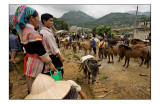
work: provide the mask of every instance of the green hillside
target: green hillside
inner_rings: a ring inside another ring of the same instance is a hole
[[[68,24],[70,26],[74,25],[81,26],[85,23],[87,22],[91,22],[95,20],[94,18],[81,11],[71,11],[67,13],[66,13],[60,18],[58,19],[65,20]]]
[[[127,26],[133,26],[134,24],[135,19],[135,15],[127,13],[111,13],[109,14],[104,16],[98,19],[93,22],[91,22],[85,23],[85,27],[89,27],[92,28],[94,26],[104,25],[108,25],[112,27],[116,27]],[[149,20],[148,19],[150,20],[150,16],[142,15],[138,15],[137,18],[137,20],[147,20],[145,19]]]

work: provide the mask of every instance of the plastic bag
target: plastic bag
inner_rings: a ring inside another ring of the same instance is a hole
[[[56,69],[55,68],[56,72],[55,70],[53,75],[50,69],[50,74],[52,78],[56,81],[62,80],[62,75],[61,71],[59,71]]]

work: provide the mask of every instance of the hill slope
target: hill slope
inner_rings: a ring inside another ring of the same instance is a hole
[[[70,26],[75,25],[79,26],[83,26],[81,25],[87,22],[91,22],[95,20],[94,18],[81,11],[69,11],[71,12],[66,13],[60,18],[58,19],[65,20],[68,24]]]
[[[87,27],[91,27],[90,28],[94,26],[105,25],[105,24],[113,27],[122,26],[122,25],[125,26],[130,26],[134,25],[135,17],[135,15],[127,13],[111,13],[109,14],[104,16],[98,19],[93,22],[91,22],[85,23],[86,28]],[[141,20],[150,19],[150,16],[140,15],[138,15],[137,18],[137,20]]]

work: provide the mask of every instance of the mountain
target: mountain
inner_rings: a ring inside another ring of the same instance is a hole
[[[88,27],[92,28],[94,26],[104,25],[108,25],[112,27],[127,26],[133,26],[134,24],[135,19],[135,15],[134,14],[124,13],[112,13],[108,14],[98,19],[93,22],[91,22],[85,23],[85,26]],[[150,16],[140,15],[138,15],[137,18],[137,20],[150,20]]]
[[[91,22],[95,20],[96,19],[92,17],[81,11],[71,11],[67,13],[66,13],[61,17],[58,19],[65,20],[68,24],[70,26],[75,25],[79,26],[83,26],[81,25],[87,22]]]
[[[152,14],[149,12],[139,12],[138,10],[138,15],[143,15],[150,16]],[[136,15],[136,11],[127,11],[129,12],[125,12],[127,13]]]
[[[12,25],[13,21],[14,15],[9,15],[9,23],[11,23]]]
[[[66,13],[61,17],[54,21],[54,23],[57,29],[58,27],[63,28],[63,25],[67,26],[68,23],[68,26],[71,26],[76,25],[80,27],[91,28],[96,27],[94,26],[104,25],[108,25],[112,27],[130,26],[132,26],[134,25],[135,17],[135,11],[129,11],[129,13],[118,13],[120,12],[114,13],[116,12],[108,14],[98,19],[96,19],[90,16],[83,12],[79,11],[71,11],[67,13]],[[151,16],[152,15],[141,15],[143,14],[147,14],[147,12],[139,12],[137,17],[137,21],[140,20],[150,20]],[[13,16],[11,16],[9,17],[11,22],[13,21]],[[67,24],[66,23],[67,21]]]

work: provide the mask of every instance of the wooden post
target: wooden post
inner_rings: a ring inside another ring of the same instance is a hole
[[[136,26],[137,16],[138,11],[138,7],[137,5],[136,15],[134,27],[133,36],[134,38],[134,34]]]

